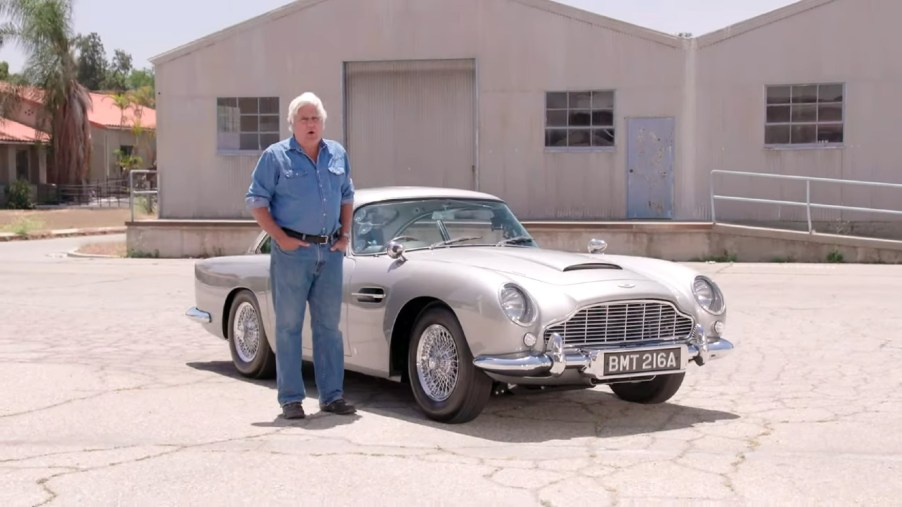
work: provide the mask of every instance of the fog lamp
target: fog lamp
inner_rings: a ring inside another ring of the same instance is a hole
[[[725,326],[724,322],[718,320],[714,323],[713,328],[714,333],[718,336],[722,336]]]
[[[526,333],[523,337],[523,344],[530,348],[536,345],[537,341],[537,340],[536,336],[531,333]]]

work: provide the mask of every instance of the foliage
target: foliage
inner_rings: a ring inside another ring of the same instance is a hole
[[[106,60],[104,47],[99,35],[95,31],[86,36],[78,36],[76,39],[76,45],[78,49],[78,70],[77,75],[79,81],[90,90],[97,90],[101,88],[107,76],[108,68],[108,64]]]
[[[155,84],[155,77],[153,71],[150,69],[133,69],[127,80],[127,89],[134,90],[142,89],[146,87],[153,91]],[[154,96],[151,92],[151,98]]]
[[[119,48],[114,51],[114,56],[109,68],[105,85],[106,89],[122,92],[128,89],[127,81],[132,70],[132,56]]]
[[[122,49],[115,49],[112,59],[108,61],[101,38],[95,31],[89,34],[76,36],[75,43],[77,49],[78,79],[85,87],[92,91],[112,91],[120,93],[130,90],[137,90],[149,86],[152,93],[155,81],[152,69],[133,69],[133,56]]]
[[[114,153],[117,157],[119,167],[125,172],[138,168],[144,163],[143,158],[135,154],[140,151],[146,130],[142,125],[143,112],[145,107],[151,107],[153,91],[145,87],[140,89],[116,94],[111,97],[115,105],[121,111],[120,125],[125,125],[125,111],[131,109],[134,115],[134,121],[131,131],[135,138],[134,151],[115,150]]]
[[[842,252],[834,247],[827,255],[826,259],[828,263],[844,263],[844,256]]]
[[[34,218],[27,216],[21,216],[15,220],[15,221],[4,228],[7,231],[20,236],[26,236],[35,231],[41,230],[44,226],[44,222],[38,218]]]
[[[33,209],[35,206],[31,196],[31,188],[28,182],[23,179],[18,179],[7,187],[6,191],[7,195],[7,207],[11,209]]]
[[[75,54],[77,39],[72,30],[72,6],[70,0],[0,0],[0,15],[9,21],[0,26],[0,39],[1,43],[15,42],[26,56],[26,62],[22,74],[22,83],[15,84],[12,93],[6,93],[0,105],[0,114],[20,105],[24,96],[44,104],[39,110],[41,124],[49,124],[54,160],[48,164],[48,181],[52,183],[77,184],[86,181],[92,152],[88,111],[92,105],[88,91],[78,80],[78,67]]]
[[[140,168],[143,163],[143,158],[132,153],[124,151],[120,149],[113,151],[117,158],[117,164],[125,173],[131,170]]]

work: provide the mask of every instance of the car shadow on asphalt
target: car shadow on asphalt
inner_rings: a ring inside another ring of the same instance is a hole
[[[428,419],[418,409],[408,385],[352,372],[345,372],[345,398],[359,409],[354,416],[340,416],[319,412],[309,413],[303,420],[285,420],[279,415],[271,421],[252,424],[261,427],[300,427],[313,430],[351,424],[373,414],[493,441],[513,443],[532,443],[590,437],[609,438],[636,435],[645,435],[701,426],[719,421],[739,419],[734,413],[697,407],[679,403],[679,393],[670,402],[647,405],[624,402],[613,395],[607,387],[555,389],[518,389],[493,396],[480,416],[464,424],[445,424]],[[276,388],[275,379],[250,379],[239,374],[230,361],[188,362],[189,367],[225,376],[240,381],[272,389]],[[312,365],[305,361],[303,375],[308,395],[315,400],[316,390]],[[691,387],[684,383],[683,390],[691,391]]]

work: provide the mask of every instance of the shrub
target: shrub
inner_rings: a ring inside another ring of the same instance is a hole
[[[33,209],[35,205],[31,197],[31,188],[28,182],[22,179],[19,179],[7,187],[7,206],[11,209]]]

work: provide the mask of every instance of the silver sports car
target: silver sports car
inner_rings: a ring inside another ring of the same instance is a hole
[[[480,414],[493,393],[518,386],[592,386],[606,383],[619,398],[638,403],[663,403],[678,391],[691,362],[700,366],[734,348],[723,336],[726,319],[725,299],[719,287],[709,278],[677,263],[649,258],[604,254],[605,242],[590,240],[587,254],[541,249],[502,199],[485,193],[441,188],[393,187],[357,190],[355,198],[351,244],[344,260],[344,292],[341,324],[348,370],[408,383],[418,406],[431,419],[448,422],[467,422]],[[195,267],[196,305],[186,312],[209,332],[228,341],[235,369],[247,377],[271,377],[275,374],[273,309],[269,276],[270,238],[262,232],[246,254],[198,260]],[[309,310],[304,322],[303,347],[305,360],[312,360]]]

